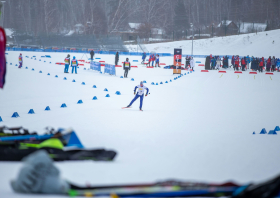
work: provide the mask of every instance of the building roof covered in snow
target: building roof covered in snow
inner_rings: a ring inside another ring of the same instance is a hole
[[[83,27],[85,26],[81,24],[78,24],[74,25],[74,27]]]
[[[70,30],[65,36],[70,36],[74,34],[76,32],[74,30]]]
[[[229,26],[232,22],[233,24],[233,21],[227,20],[225,21],[223,21],[216,26],[219,27],[220,27],[224,25]]]
[[[267,24],[265,23],[257,23],[245,22],[241,22],[240,25],[240,33],[244,33],[257,32],[255,31],[260,32],[262,32],[266,30],[267,26]],[[238,25],[239,27],[239,24]]]
[[[13,30],[9,28],[5,28],[4,31],[5,29],[6,36],[12,38],[12,36],[14,32]]]
[[[129,27],[132,29],[137,29],[143,24],[141,23],[128,23]]]

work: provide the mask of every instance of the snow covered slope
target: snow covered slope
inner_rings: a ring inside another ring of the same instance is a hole
[[[238,35],[234,36],[220,37],[208,39],[194,40],[194,55],[207,55],[211,54],[216,55],[231,55],[252,56],[263,57],[273,56],[280,57],[280,53],[278,49],[280,49],[280,30],[275,30],[271,31],[246,34]],[[191,54],[191,49],[192,43],[191,39],[186,41],[181,41],[171,42],[156,44],[149,44],[145,45],[148,51],[155,51],[159,53],[173,53],[175,48],[183,48],[183,54]],[[129,45],[127,46],[130,51],[136,51],[138,46],[134,45]]]
[[[72,127],[76,132],[84,145],[89,148],[104,147],[108,149],[115,149],[119,154],[114,162],[94,162],[90,161],[72,162],[56,162],[62,173],[62,177],[80,184],[112,184],[148,182],[173,178],[185,180],[208,181],[226,181],[230,179],[240,182],[260,181],[280,173],[279,162],[279,135],[252,135],[253,130],[258,134],[262,128],[272,129],[279,124],[279,93],[280,73],[270,76],[263,74],[249,75],[247,71],[242,74],[235,74],[229,69],[226,74],[221,74],[216,71],[205,73],[199,71],[203,68],[196,66],[195,73],[184,75],[181,79],[175,80],[171,70],[165,70],[161,68],[148,69],[137,64],[139,68],[132,68],[127,79],[120,78],[123,73],[122,68],[117,68],[117,76],[111,76],[90,70],[78,69],[78,74],[63,74],[63,65],[55,65],[54,62],[62,62],[67,54],[59,53],[45,53],[23,52],[24,62],[23,68],[19,69],[15,66],[19,52],[8,52],[7,82],[3,90],[0,90],[0,115],[3,120],[0,124],[8,126],[23,126],[31,130],[35,130],[42,133],[45,126],[61,127]],[[27,197],[13,193],[8,182],[15,177],[20,166],[21,162],[0,162],[0,192],[3,197]],[[134,96],[133,89],[142,80],[146,80],[151,94],[144,99],[143,113],[139,111],[139,100],[135,102],[132,109],[121,110],[121,107],[128,105]],[[112,64],[115,60],[113,55],[95,55],[105,61]],[[160,61],[167,64],[172,63],[172,57],[163,57]],[[14,111],[19,112],[20,118],[10,118]],[[37,60],[32,60],[24,57],[37,55]],[[130,56],[130,60],[140,60],[139,56]],[[27,114],[31,107],[36,112],[32,115]],[[51,55],[51,59],[38,57],[47,54]],[[106,98],[105,87],[109,90],[110,98]],[[159,84],[162,80],[163,85],[151,85],[152,81]],[[61,103],[66,103],[67,108],[60,108]],[[71,54],[79,59],[82,54]],[[50,106],[51,111],[44,111],[46,106]],[[120,62],[125,60],[126,56],[120,56]],[[121,96],[116,95],[115,91],[121,91]],[[81,98],[84,104],[76,104]],[[158,44],[159,51],[165,47]],[[93,96],[97,96],[99,100],[92,100]],[[90,64],[84,64],[87,69]],[[83,81],[87,85],[80,85]],[[95,84],[97,88],[91,88]],[[204,62],[203,58],[198,60]]]

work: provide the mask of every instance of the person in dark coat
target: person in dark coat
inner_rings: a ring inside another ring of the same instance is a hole
[[[228,68],[228,57],[226,55],[223,60],[223,68]]]
[[[93,60],[94,55],[94,51],[92,49],[90,52],[91,60]]]
[[[256,61],[254,57],[252,57],[251,60],[251,67],[252,71],[256,71]]]
[[[116,52],[115,59],[115,65],[118,65],[119,58],[119,54],[120,53]]]
[[[277,59],[276,61],[275,56],[273,56],[272,60],[271,58],[271,63],[272,69],[270,69],[274,72],[276,67],[276,63]]]
[[[207,56],[205,62],[205,70],[210,70],[211,69],[210,66],[211,60],[210,56]]]

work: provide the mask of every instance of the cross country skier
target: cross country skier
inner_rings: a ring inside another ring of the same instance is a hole
[[[123,64],[123,69],[125,70],[124,74],[124,78],[127,78],[128,72],[130,70],[131,66],[128,58],[126,58],[126,60]]]
[[[130,108],[133,103],[138,99],[139,96],[140,98],[140,108],[139,106],[140,111],[144,111],[142,110],[142,106],[144,95],[145,88],[147,91],[145,96],[147,96],[149,92],[149,89],[143,85],[143,83],[141,80],[140,85],[136,86],[134,90],[134,94],[135,96],[133,100],[131,102],[126,108]],[[136,93],[136,89],[138,88],[137,95]]]
[[[19,64],[18,68],[21,68],[23,63],[23,61],[22,54],[20,52],[19,59]]]
[[[64,61],[65,63],[64,73],[70,73],[68,71],[70,63],[70,54],[68,54]]]

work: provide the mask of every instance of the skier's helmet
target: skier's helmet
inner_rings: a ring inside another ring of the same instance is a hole
[[[19,54],[22,55],[22,53]]]
[[[129,61],[129,58],[126,58],[126,61]]]
[[[75,56],[73,56],[73,59],[75,59]]]
[[[68,54],[67,57],[70,57],[70,54]]]
[[[143,87],[143,81],[141,81],[140,84],[141,87]]]

